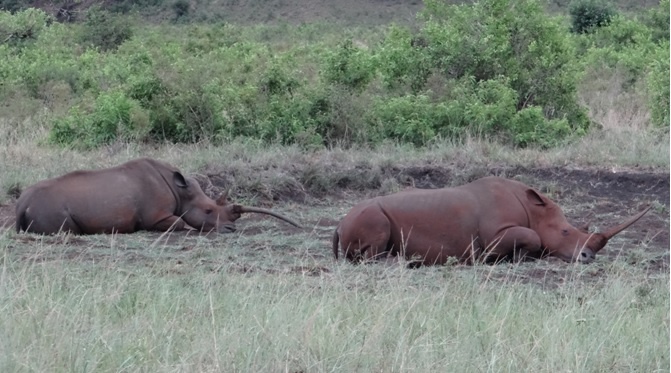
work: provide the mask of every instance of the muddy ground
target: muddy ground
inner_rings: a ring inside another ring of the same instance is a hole
[[[304,228],[296,228],[269,217],[249,214],[237,221],[238,231],[232,234],[199,236],[192,233],[172,233],[167,235],[151,232],[141,232],[130,235],[74,237],[65,235],[50,237],[9,233],[8,251],[16,258],[35,261],[70,260],[135,264],[163,262],[179,273],[200,267],[209,270],[232,270],[241,272],[262,271],[271,274],[286,274],[317,275],[330,272],[333,263],[330,245],[331,235],[338,221],[352,205],[364,198],[380,194],[379,190],[350,190],[344,181],[340,188],[317,196],[305,192],[308,188],[273,196],[270,200],[256,202],[300,221]],[[501,175],[519,180],[540,190],[560,205],[571,223],[578,225],[589,219],[592,225],[602,229],[622,220],[649,205],[654,207],[640,221],[614,238],[598,256],[598,261],[586,275],[594,277],[608,272],[607,266],[618,261],[657,276],[669,272],[669,174],[640,170],[616,172],[609,170],[550,168],[536,169],[514,168],[479,170],[465,176],[451,167],[410,167],[387,172],[401,189],[413,185],[420,188],[434,188],[459,184],[486,175]],[[545,259],[524,267],[506,267],[505,273],[518,272],[522,281],[531,280],[545,284],[561,282],[573,266],[554,259]],[[0,229],[14,229],[14,202],[8,201],[0,209]],[[228,188],[220,174],[208,173],[209,180],[201,180],[211,193]],[[468,266],[457,266],[464,271]]]

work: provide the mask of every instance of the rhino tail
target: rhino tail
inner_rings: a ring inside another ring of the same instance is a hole
[[[332,248],[335,259],[338,260],[339,244],[339,238],[338,229],[336,228],[333,235],[332,242]]]
[[[21,230],[26,230],[27,232],[26,220],[25,211],[22,211],[16,215],[16,232],[20,234]]]

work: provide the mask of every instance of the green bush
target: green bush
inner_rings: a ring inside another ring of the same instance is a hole
[[[185,18],[189,16],[190,6],[190,4],[188,0],[177,0],[172,4],[172,8],[175,14],[175,19],[177,20]]]
[[[114,0],[113,2],[109,2],[105,4],[105,9],[115,13],[121,13],[125,14],[130,12],[133,10],[138,10],[161,6],[164,0]]]
[[[419,94],[425,87],[426,83],[431,71],[431,62],[428,53],[420,43],[413,44],[413,38],[409,31],[395,26],[390,28],[383,42],[376,52],[377,63],[385,85],[389,89],[408,90],[415,94]]]
[[[364,143],[372,141],[375,137],[375,132],[368,127],[368,122],[363,120],[371,105],[370,100],[372,96],[365,93],[355,92],[343,86],[331,86],[321,87],[305,94],[311,99],[308,114],[317,134],[324,144],[329,146],[336,145],[348,146],[354,143]]]
[[[378,141],[388,138],[410,143],[419,146],[425,145],[437,135],[441,126],[449,127],[449,120],[448,107],[442,103],[434,103],[425,95],[409,95],[407,96],[378,101],[367,118],[371,127],[375,132],[371,139]]]
[[[551,147],[559,145],[563,139],[567,138],[571,135],[580,136],[584,135],[584,132],[576,132],[571,128],[566,119],[554,119],[548,120],[545,116],[542,109],[538,107],[529,107],[517,112],[507,124],[508,130],[512,137],[513,143],[518,146],[523,147],[531,144],[542,147]]]
[[[477,81],[471,77],[460,80],[453,90],[451,100],[442,102],[432,102],[426,95],[412,95],[379,101],[369,115],[370,129],[375,131],[377,139],[391,138],[404,142],[409,142],[419,146],[427,145],[436,136],[447,138],[458,138],[466,134],[470,134],[495,138],[522,147],[532,145],[543,147],[555,146],[570,135],[572,131],[567,119],[548,119],[540,107],[527,107],[521,110],[516,109],[516,94],[506,78],[483,81]]]
[[[586,70],[601,71],[608,69],[615,71],[623,78],[622,89],[627,92],[646,95],[647,105],[650,111],[651,124],[665,128],[669,128],[669,52],[668,29],[668,0],[660,2],[660,7],[650,10],[640,19],[618,15],[613,18],[609,25],[599,28],[591,33],[577,36],[577,40],[582,51],[582,61]]]
[[[650,54],[656,47],[651,38],[650,30],[637,20],[617,16],[610,25],[601,28],[580,40],[589,46],[584,54],[583,60],[587,68],[592,66],[598,69],[605,67],[618,69],[625,74],[626,89],[634,86],[644,75],[650,60]]]
[[[456,94],[449,91],[468,89],[456,95],[469,98],[471,114],[466,114],[467,125],[478,131],[488,131],[484,135],[495,135],[500,130],[502,137],[510,138],[511,134],[503,130],[502,116],[496,108],[505,108],[504,112],[511,116],[510,105],[484,104],[487,100],[478,99],[486,92],[497,92],[508,100],[512,97],[515,112],[534,107],[539,107],[548,122],[557,123],[566,120],[571,130],[583,134],[589,126],[586,111],[577,104],[576,89],[580,66],[577,62],[570,35],[563,27],[560,21],[547,15],[538,2],[533,0],[513,1],[487,0],[475,3],[471,6],[449,6],[437,0],[427,0],[422,16],[426,23],[421,33],[427,41],[432,66],[437,67],[448,83],[446,99]],[[477,83],[469,87],[458,82],[471,78]],[[530,145],[533,141],[516,141],[516,143]],[[565,131],[559,131],[556,135],[561,136]],[[477,82],[490,82],[483,85]]]
[[[21,45],[26,42],[36,40],[39,36],[53,21],[52,17],[43,11],[35,8],[28,8],[17,12],[13,14],[8,11],[0,11],[0,36],[3,42],[15,46]]]
[[[50,141],[61,145],[67,145],[87,149],[109,144],[117,140],[132,141],[141,141],[146,139],[151,128],[147,114],[136,101],[129,98],[120,92],[110,92],[99,95],[92,107],[88,109],[82,105],[73,107],[66,117],[56,120],[50,134]]]
[[[669,129],[670,123],[670,116],[669,112],[670,108],[670,74],[669,76],[670,66],[669,61],[671,57],[669,51],[670,45],[668,40],[661,44],[655,56],[653,56],[646,79],[648,94],[648,104],[651,114],[651,120],[653,125],[664,128]]]
[[[351,39],[346,39],[332,52],[328,52],[322,74],[323,78],[327,83],[334,84],[339,84],[354,90],[363,90],[375,75],[375,68],[372,57],[365,51],[355,46]]]
[[[130,18],[114,14],[97,7],[93,7],[88,10],[86,18],[80,34],[80,41],[85,44],[91,45],[96,47],[103,51],[114,50],[125,41],[131,38],[133,34],[132,26]]]
[[[27,92],[49,108],[54,85],[62,89],[61,108],[49,112],[56,117],[51,137],[55,143],[85,147],[135,139],[180,142],[218,141],[235,137],[308,146],[383,142],[388,139],[423,146],[437,138],[460,139],[465,133],[497,139],[515,146],[552,146],[589,129],[586,111],[577,104],[576,87],[582,68],[613,64],[636,70],[635,79],[646,78],[646,87],[652,111],[654,101],[665,102],[659,42],[648,24],[617,15],[610,24],[587,34],[572,34],[562,19],[549,16],[537,0],[488,0],[453,7],[440,0],[427,0],[419,31],[395,25],[375,34],[319,35],[313,26],[282,27],[167,23],[137,28],[137,37],[132,37],[133,19],[93,8],[84,24],[49,24],[28,42],[0,44],[0,93],[16,90]],[[162,15],[169,14],[174,0],[165,2]],[[653,114],[656,124],[669,114],[663,112]],[[20,18],[7,14],[12,23]],[[576,43],[583,54],[576,55]]]
[[[601,0],[574,0],[569,7],[569,12],[571,17],[572,31],[576,33],[585,33],[590,32],[597,28],[608,25],[616,13],[613,6]]]
[[[0,9],[7,12],[11,13],[15,13],[26,8],[27,4],[24,4],[27,2],[20,0],[0,0]]]
[[[669,41],[670,19],[670,4],[669,0],[661,0],[659,6],[648,10],[643,19],[643,21],[652,32],[652,40],[656,42]]]

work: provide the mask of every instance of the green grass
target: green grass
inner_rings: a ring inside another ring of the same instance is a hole
[[[307,151],[295,146],[263,145],[248,141],[233,141],[221,146],[213,146],[208,144],[151,146],[119,143],[96,151],[80,152],[41,146],[29,140],[0,146],[0,159],[8,160],[0,163],[0,201],[8,201],[16,185],[22,189],[42,179],[53,177],[78,169],[92,169],[113,166],[141,156],[149,156],[169,162],[188,173],[221,175],[228,182],[233,194],[264,199],[291,194],[327,195],[339,188],[337,184],[347,180],[346,187],[359,190],[380,189],[384,192],[394,192],[399,187],[391,177],[390,170],[416,166],[439,166],[454,169],[450,185],[462,184],[494,167],[506,166],[543,167],[556,166],[597,168],[619,171],[643,166],[649,170],[663,172],[669,170],[669,136],[652,130],[601,131],[596,130],[584,138],[553,149],[515,149],[486,140],[472,139],[463,144],[441,141],[425,148],[416,148],[389,143],[374,148],[358,147],[345,149],[338,148]]]
[[[49,146],[46,141],[53,117],[63,115],[73,104],[74,94],[62,80],[43,86],[44,100],[32,98],[27,92],[13,91],[0,111],[0,208],[6,215],[18,191],[38,181],[75,170],[109,167],[143,155],[164,160],[197,177],[210,196],[230,187],[233,200],[270,208],[304,224],[300,231],[272,218],[244,215],[235,234],[204,236],[139,232],[131,235],[57,236],[41,237],[0,229],[0,372],[441,372],[669,372],[669,248],[660,238],[668,237],[668,201],[645,190],[619,202],[609,195],[595,198],[580,184],[568,191],[560,178],[544,179],[533,173],[507,173],[517,167],[533,168],[596,169],[601,172],[640,171],[669,175],[669,134],[652,127],[642,87],[626,90],[619,72],[606,70],[589,73],[579,88],[579,98],[596,124],[586,136],[550,149],[515,149],[475,135],[461,143],[438,139],[424,149],[387,142],[373,148],[361,146],[321,149],[263,144],[253,140],[232,140],[216,146],[205,140],[192,145],[115,143],[89,152]],[[413,168],[449,171],[437,186],[459,185],[494,171],[540,188],[559,203],[570,221],[584,222],[586,212],[597,210],[596,228],[611,224],[646,202],[656,207],[638,224],[614,238],[591,266],[571,265],[553,259],[519,264],[432,267],[409,270],[400,265],[355,265],[333,261],[329,241],[337,220],[356,202],[368,196],[391,193],[413,185],[417,180],[399,175]],[[194,46],[252,40],[280,52],[303,43],[296,53],[306,58],[343,37],[340,25],[314,23],[292,28],[282,23],[241,28],[193,29],[190,35],[179,34],[180,25],[137,31],[142,42],[188,39]],[[383,34],[370,32],[370,27],[397,17],[400,7],[386,12],[340,13],[358,24],[361,17],[376,18],[368,26],[347,28],[347,34],[364,47],[375,45]],[[224,16],[206,10],[214,3],[206,2],[190,14],[193,19]],[[357,119],[357,111],[347,112],[346,100],[343,121]],[[241,18],[248,16],[241,7],[226,16]],[[290,17],[312,16],[313,8]],[[316,67],[304,72],[308,76],[319,74]],[[267,10],[252,17],[270,17]],[[602,182],[595,177],[584,184]]]
[[[235,234],[201,236],[178,234],[139,233],[130,235],[59,236],[43,237],[4,231],[0,236],[0,371],[25,372],[33,371],[272,372],[354,372],[449,371],[474,372],[665,371],[669,364],[669,274],[667,253],[642,241],[628,239],[626,233],[613,239],[606,250],[617,255],[600,256],[594,265],[584,266],[546,260],[533,263],[422,268],[413,271],[400,266],[368,265],[356,266],[332,260],[329,239],[336,221],[365,193],[385,193],[384,189],[367,191],[373,173],[382,181],[385,168],[401,165],[426,165],[462,162],[450,183],[457,183],[502,162],[537,163],[494,144],[476,141],[463,148],[446,144],[423,150],[390,146],[372,154],[364,149],[306,153],[294,147],[261,147],[237,142],[221,148],[203,146],[147,148],[130,145],[91,153],[59,152],[58,158],[44,155],[53,150],[39,148],[24,155],[40,166],[33,169],[12,168],[23,182],[72,167],[95,167],[144,154],[166,159],[186,169],[229,178],[246,203],[267,203],[267,194],[298,182],[305,169],[328,189],[344,174],[363,166],[362,180],[351,182],[365,190],[349,189],[350,197],[343,201],[327,190],[323,196],[308,193],[309,205],[278,200],[271,209],[300,221],[306,228],[296,231],[276,219],[247,215],[240,219]],[[569,217],[579,217],[597,204],[574,190],[559,201]],[[390,191],[401,186],[388,179],[381,183]],[[547,184],[547,193],[560,192],[561,185]],[[245,190],[254,184],[259,190]]]
[[[67,253],[73,242],[61,244],[58,238],[47,238],[24,245],[12,233],[1,236],[2,266],[0,274],[0,370],[16,372],[41,371],[101,371],[354,372],[447,371],[476,372],[663,371],[669,367],[668,272],[650,276],[636,266],[620,261],[589,266],[563,266],[561,278],[556,276],[556,263],[539,262],[516,265],[424,268],[412,271],[399,266],[356,266],[332,262],[325,247],[315,240],[284,237],[283,245],[270,247],[263,241],[279,239],[271,234],[218,236],[210,239],[193,238],[167,245],[138,248],[152,239],[139,236],[91,236],[76,245],[78,257]],[[592,277],[599,270],[607,275]],[[189,250],[179,248],[188,241]],[[533,270],[541,275],[527,276]]]

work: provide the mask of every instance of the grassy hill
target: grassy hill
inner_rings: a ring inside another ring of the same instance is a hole
[[[154,22],[172,21],[189,22],[227,22],[244,24],[255,23],[284,23],[297,24],[319,22],[332,22],[356,26],[377,25],[390,23],[413,24],[417,14],[423,7],[423,2],[419,0],[367,0],[363,1],[351,0],[332,1],[326,0],[142,0],[138,1],[120,0],[0,0],[0,9],[13,11],[33,7],[40,8],[64,21],[74,21],[82,19],[82,13],[92,6],[98,6],[116,12],[125,13],[138,11],[146,18]],[[621,12],[636,12],[660,4],[655,0],[617,0],[609,2]],[[550,12],[565,12],[572,0],[548,0],[546,6]],[[469,3],[472,1],[447,0],[448,3]]]

